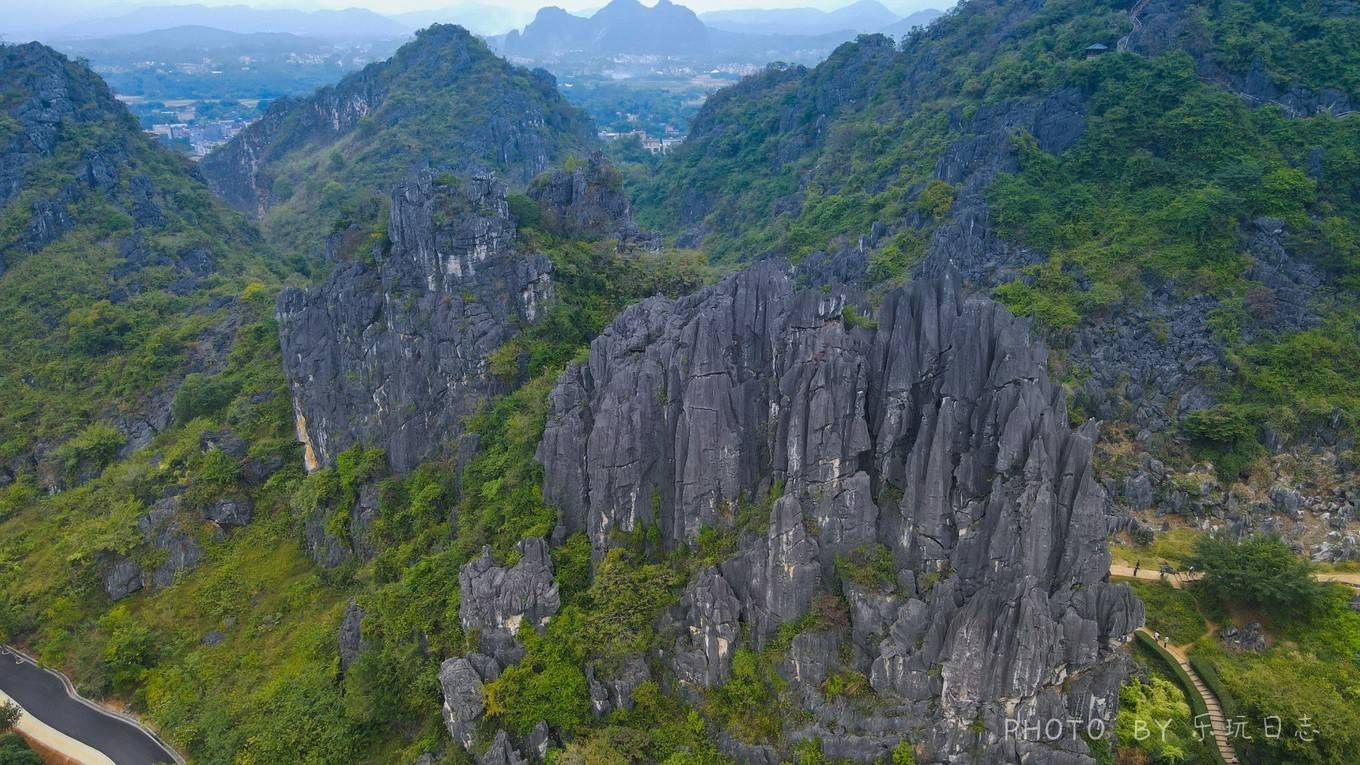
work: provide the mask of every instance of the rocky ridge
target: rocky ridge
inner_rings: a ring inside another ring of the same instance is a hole
[[[1030,341],[1024,324],[990,301],[966,295],[953,279],[937,279],[888,294],[874,321],[848,319],[862,302],[853,287],[795,290],[792,272],[768,261],[679,301],[653,297],[625,311],[593,344],[588,362],[569,369],[551,396],[551,414],[537,457],[545,470],[544,494],[561,512],[555,539],[583,530],[600,553],[619,542],[618,535],[654,526],[667,548],[692,543],[702,528],[733,528],[736,509],[770,496],[766,519],[741,531],[737,555],[698,575],[662,626],[675,637],[667,658],[681,685],[699,689],[723,683],[743,634],[758,648],[783,624],[807,614],[815,594],[840,579],[850,606],[849,634],[808,634],[799,641],[788,669],[795,680],[844,665],[866,674],[887,711],[865,718],[803,686],[814,722],[793,732],[792,739],[819,737],[827,754],[865,760],[884,755],[906,728],[926,731],[926,747],[941,760],[983,750],[989,760],[1041,756],[1052,762],[1088,762],[1084,744],[1068,742],[1057,750],[1003,736],[1006,716],[1095,715],[1110,722],[1123,672],[1115,649],[1142,620],[1142,608],[1125,586],[1108,585],[1104,493],[1091,474],[1094,423],[1070,431],[1062,391],[1047,380],[1045,352]],[[844,561],[882,548],[891,561],[892,581],[847,580]],[[778,753],[756,749],[733,755],[776,762]],[[836,645],[851,645],[848,663]]]

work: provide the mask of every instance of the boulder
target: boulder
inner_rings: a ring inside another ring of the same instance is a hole
[[[443,718],[450,735],[466,749],[471,750],[475,741],[476,723],[485,711],[483,692],[483,678],[467,658],[450,658],[441,665],[438,677],[443,695]]]

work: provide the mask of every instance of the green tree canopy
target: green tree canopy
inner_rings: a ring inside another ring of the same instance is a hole
[[[1315,612],[1321,603],[1326,585],[1314,580],[1309,563],[1298,557],[1278,536],[1258,535],[1238,540],[1219,534],[1202,536],[1195,544],[1192,565],[1203,571],[1205,584],[1219,600],[1237,602],[1258,607],[1270,615],[1281,618],[1307,616]]]

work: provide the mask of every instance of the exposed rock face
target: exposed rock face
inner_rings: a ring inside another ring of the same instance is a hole
[[[370,531],[379,510],[378,487],[376,481],[369,481],[358,487],[348,512],[348,521],[339,536],[328,527],[328,520],[337,508],[331,503],[324,503],[303,518],[303,541],[308,554],[316,564],[326,569],[333,569],[353,560],[370,560],[374,553]]]
[[[74,64],[52,49],[37,43],[4,47],[0,52],[0,77],[17,97],[6,102],[6,114],[17,123],[18,129],[6,132],[0,147],[0,206],[7,204],[21,189],[26,168],[55,149],[62,135],[63,121],[88,122],[111,118],[119,119],[124,127],[134,130],[138,127],[129,112],[118,103],[103,81],[87,69]],[[70,224],[55,203],[39,200],[42,210],[35,210],[34,236],[47,240]],[[110,166],[96,154],[94,161],[87,161],[86,184],[110,185]]]
[[[1055,712],[1112,717],[1123,669],[1115,649],[1142,620],[1142,608],[1126,587],[1108,584],[1104,493],[1091,474],[1094,422],[1072,432],[1061,389],[1047,380],[1046,353],[1029,340],[1025,324],[988,299],[966,296],[952,278],[926,281],[887,294],[873,324],[843,318],[858,298],[853,289],[796,290],[785,266],[767,261],[680,301],[652,298],[625,311],[593,344],[588,362],[565,372],[551,398],[551,413],[538,454],[545,471],[544,495],[561,509],[558,535],[584,530],[598,551],[616,543],[612,532],[655,526],[666,546],[692,542],[702,527],[731,525],[733,507],[778,487],[765,530],[745,533],[736,556],[696,578],[674,611],[672,663],[681,682],[703,687],[724,681],[744,626],[757,647],[782,624],[801,616],[840,555],[882,545],[896,569],[896,583],[878,592],[850,592],[852,630],[865,655],[858,661],[889,710],[882,720],[844,714],[837,704],[813,709],[834,747],[853,756],[879,756],[907,725],[930,730],[927,747],[939,759],[978,755],[983,762],[1031,757],[1087,763],[1084,744],[1064,743],[1065,751],[1004,737],[1003,719]],[[800,643],[795,673],[814,676],[841,658]],[[1079,678],[1083,695],[1065,692]]]
[[[1357,108],[1353,96],[1332,87],[1310,87],[1302,83],[1277,82],[1269,75],[1260,56],[1255,56],[1245,68],[1238,64],[1229,65],[1214,56],[1200,20],[1192,7],[1174,0],[1150,0],[1139,15],[1141,23],[1127,38],[1129,50],[1150,57],[1178,49],[1185,50],[1194,59],[1198,75],[1224,85],[1252,105],[1276,104],[1291,116],[1306,117],[1321,113],[1344,114]],[[1313,11],[1323,17],[1355,14],[1354,5],[1343,2],[1321,4]]]
[[[624,191],[622,174],[609,163],[601,152],[593,152],[584,163],[570,170],[559,170],[539,178],[528,188],[528,197],[539,203],[544,225],[547,229],[569,237],[595,239],[612,238],[624,243],[652,244],[654,236],[644,234],[633,221],[628,196]]]
[[[339,626],[337,637],[340,665],[342,671],[355,661],[363,650],[365,646],[362,631],[362,625],[365,614],[364,610],[356,601],[351,600],[347,605]]]
[[[475,176],[451,186],[436,182],[429,172],[400,185],[393,193],[389,228],[390,248],[374,253],[375,264],[352,262],[339,265],[325,286],[311,293],[291,289],[281,294],[277,304],[285,368],[292,392],[299,439],[304,443],[308,467],[331,464],[338,453],[357,443],[384,448],[394,470],[406,471],[446,444],[458,441],[463,419],[500,387],[488,369],[487,356],[516,334],[518,323],[535,321],[552,298],[551,264],[543,255],[518,255],[504,185],[489,176]]]
[[[527,761],[518,751],[511,742],[508,736],[504,730],[499,730],[496,735],[489,749],[481,756],[477,760],[478,765],[528,765]]]
[[[169,497],[157,502],[153,509],[138,520],[138,528],[146,541],[160,552],[162,560],[143,580],[158,588],[167,587],[174,583],[179,574],[192,568],[202,557],[203,549],[179,512],[180,504],[179,497]]]
[[[730,677],[731,657],[741,633],[740,615],[741,605],[727,580],[715,570],[709,569],[701,574],[687,589],[675,614],[675,622],[680,628],[672,658],[672,667],[678,679],[692,686],[704,688],[720,685]]]
[[[484,683],[495,679],[497,672],[485,678],[468,658],[459,657],[446,660],[440,667],[439,680],[444,699],[443,718],[450,735],[466,749],[471,750],[475,742],[476,722],[486,710],[483,692]],[[495,660],[490,660],[490,667],[496,668]]]
[[[972,283],[997,284],[1012,280],[1022,267],[1046,260],[1046,255],[1005,242],[993,232],[986,194],[998,174],[1019,170],[1012,136],[1019,130],[1034,136],[1041,149],[1056,154],[1074,145],[1085,130],[1083,94],[1076,90],[1063,90],[1041,98],[1013,99],[983,106],[968,115],[961,107],[950,114],[951,127],[961,134],[936,161],[935,177],[958,188],[949,220],[941,224],[933,236],[926,261],[920,267],[921,273],[937,277],[956,270]]]
[[[504,567],[496,565],[489,548],[484,548],[480,557],[464,565],[460,572],[460,621],[465,631],[478,630],[482,651],[494,657],[503,665],[516,662],[522,657],[523,649],[515,639],[515,632],[526,622],[535,628],[541,628],[560,607],[559,589],[553,578],[552,563],[546,543],[540,538],[529,538],[518,543],[516,549],[521,558],[512,566]]]
[[[207,519],[223,527],[236,526],[242,526],[249,523],[253,514],[253,503],[247,496],[222,498],[211,503],[204,509],[204,514]]]
[[[631,710],[633,706],[633,692],[643,683],[650,679],[650,673],[645,662],[640,655],[632,655],[621,661],[611,672],[597,663],[586,666],[586,672],[593,715],[598,719],[615,710]]]
[[[116,601],[142,589],[143,581],[141,568],[136,561],[129,559],[119,559],[110,562],[107,567],[103,576],[104,590],[111,600]]]
[[[795,496],[785,495],[775,502],[765,537],[752,540],[741,555],[723,564],[722,569],[728,581],[734,583],[746,608],[746,619],[757,647],[763,647],[765,640],[774,634],[780,624],[797,618],[807,611],[822,579],[819,540],[808,532],[809,520],[805,518],[800,501]],[[830,524],[831,543],[844,543],[847,531],[872,528],[872,522],[852,530],[842,523],[843,518],[834,518]],[[863,498],[869,500],[866,480]]]

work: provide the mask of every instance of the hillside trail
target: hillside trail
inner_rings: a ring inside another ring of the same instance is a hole
[[[1116,47],[1118,51],[1122,52],[1127,51],[1132,36],[1141,30],[1142,26],[1140,15],[1145,8],[1149,4],[1150,0],[1139,0],[1130,11],[1130,16],[1133,27],[1130,33],[1120,38],[1117,43]]]
[[[1195,690],[1200,696],[1209,715],[1210,725],[1218,751],[1226,765],[1241,765],[1231,743],[1226,718],[1218,699],[1207,686],[1189,662],[1187,651],[1188,645],[1173,645],[1169,644],[1160,644],[1173,657],[1184,672],[1190,679]],[[1145,627],[1138,630],[1151,638],[1155,635]]]

